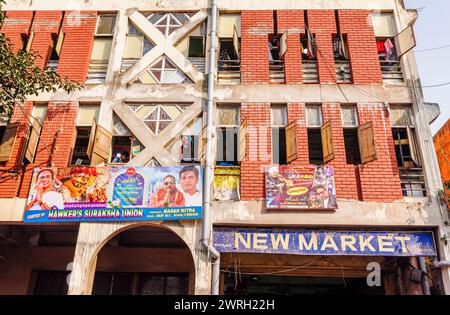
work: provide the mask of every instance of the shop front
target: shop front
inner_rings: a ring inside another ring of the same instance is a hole
[[[284,295],[307,294],[362,294],[366,295],[403,294],[424,294],[422,287],[425,276],[432,287],[436,284],[419,269],[418,257],[425,257],[427,262],[436,255],[433,233],[426,231],[357,231],[314,229],[305,229],[214,227],[214,245],[221,253],[221,294],[229,295],[242,294],[279,294]]]

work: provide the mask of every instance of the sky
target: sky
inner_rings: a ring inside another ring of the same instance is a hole
[[[450,82],[450,4],[450,0],[405,0],[406,7],[419,9],[419,17],[414,26],[414,30],[416,38],[416,58],[419,70],[422,86],[435,85]],[[450,85],[431,88],[423,88],[425,101],[439,103],[441,111],[441,115],[437,119],[431,126],[432,132],[434,135],[450,117]],[[418,51],[447,45],[449,47],[427,51]]]

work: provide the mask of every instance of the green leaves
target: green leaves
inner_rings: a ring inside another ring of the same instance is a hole
[[[58,74],[49,68],[40,69],[35,62],[41,57],[33,51],[27,52],[23,50],[15,51],[11,42],[4,34],[0,33],[0,114],[7,113],[5,114],[10,115],[16,103],[22,103],[26,100],[28,96],[34,95],[38,96],[41,92],[55,92],[58,90],[62,90],[68,93],[71,93],[82,88],[82,85]],[[0,0],[0,25],[5,17],[1,7],[5,0]]]

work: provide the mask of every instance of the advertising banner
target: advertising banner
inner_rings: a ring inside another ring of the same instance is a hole
[[[279,254],[308,255],[331,255],[388,256],[436,256],[436,251],[433,232],[407,232],[361,231],[293,230],[282,230],[231,228],[215,228],[214,233],[214,246],[221,253],[256,253]]]
[[[266,205],[267,209],[328,209],[332,210],[337,208],[333,168],[330,166],[292,166],[275,166],[266,169],[265,179],[266,201]]]
[[[174,167],[136,167],[121,166],[117,167],[85,167],[59,168],[35,168],[33,174],[24,217],[24,222],[61,222],[163,220],[177,220],[200,219],[202,215],[202,169],[196,166]]]

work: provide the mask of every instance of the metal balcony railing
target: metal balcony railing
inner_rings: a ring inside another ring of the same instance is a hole
[[[392,61],[380,60],[380,64],[382,75],[382,77],[383,81],[387,82],[396,83],[402,82],[404,81],[403,76],[403,74],[400,61]]]
[[[275,83],[284,83],[285,81],[284,60],[270,60],[269,63],[269,74],[270,82]]]
[[[108,61],[101,61],[91,60],[89,67],[86,83],[102,83],[105,81],[108,64]]]
[[[318,74],[317,61],[315,60],[311,60],[303,59],[302,62],[302,74],[303,82],[306,83],[318,83]]]
[[[46,64],[47,68],[48,68],[54,72],[56,72],[59,62],[59,60],[48,60],[47,65]]]
[[[422,197],[426,196],[425,180],[423,175],[422,168],[417,167],[413,168],[399,167],[399,171],[402,190],[404,196],[417,197]]]
[[[351,83],[352,81],[352,75],[349,61],[335,60],[336,74],[336,81],[339,83]]]
[[[240,65],[240,60],[218,60],[218,82],[221,83],[232,84],[236,84],[240,83],[241,78]]]

